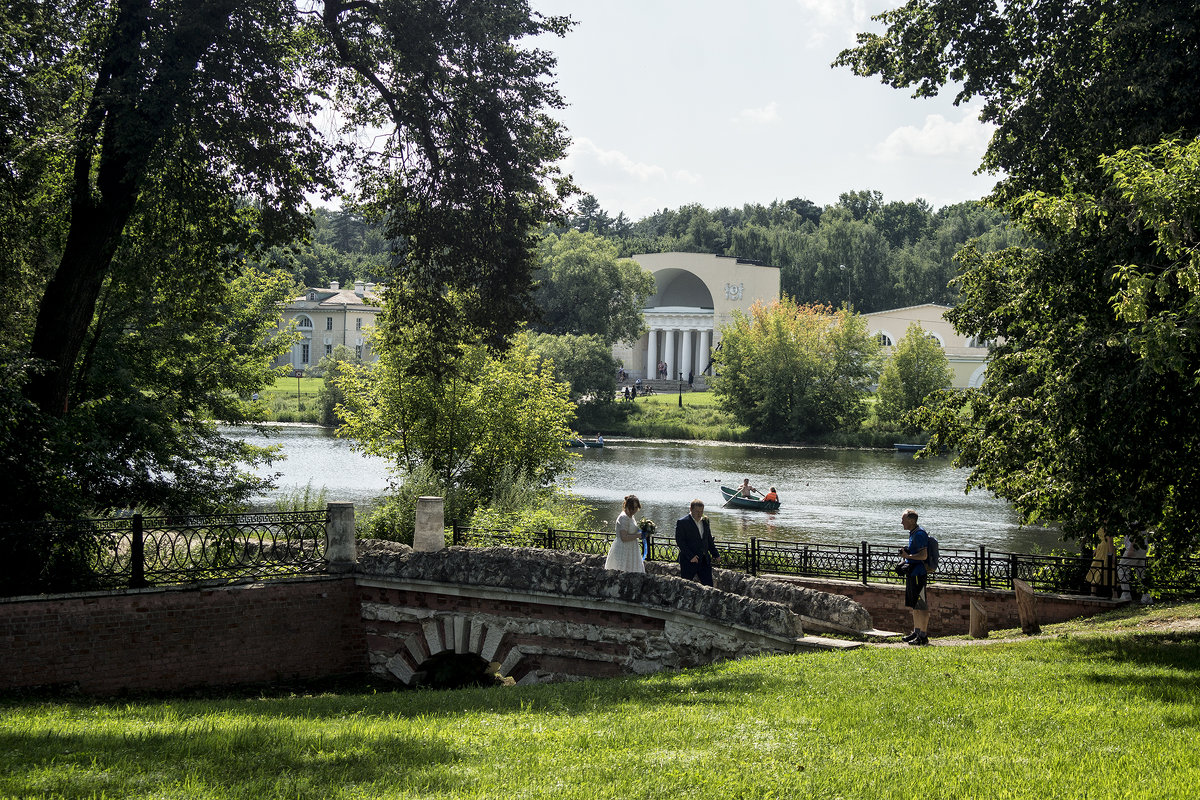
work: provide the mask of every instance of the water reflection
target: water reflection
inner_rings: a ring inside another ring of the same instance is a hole
[[[919,510],[924,526],[938,537],[943,548],[973,548],[983,545],[993,549],[1020,551],[1049,548],[1058,542],[1052,529],[1021,527],[1009,505],[980,490],[964,495],[965,472],[953,469],[947,459],[913,460],[912,455],[880,451],[849,451],[716,443],[608,441],[606,448],[580,451],[572,489],[596,507],[592,526],[607,529],[626,494],[636,493],[643,503],[643,515],[655,520],[666,536],[693,498],[704,500],[717,538],[746,540],[752,537],[821,543],[855,544],[864,539],[876,544],[904,540],[899,524],[900,511],[910,506]],[[281,493],[325,486],[329,500],[349,500],[364,508],[390,486],[387,461],[353,452],[348,441],[336,439],[329,430],[306,426],[280,426],[269,440],[280,444],[287,458],[261,471],[278,474]],[[758,489],[777,488],[782,504],[779,512],[770,513],[723,508],[719,485],[738,485],[746,476]],[[230,429],[227,435],[246,435]]]

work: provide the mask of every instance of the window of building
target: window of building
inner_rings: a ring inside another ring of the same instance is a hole
[[[362,345],[356,345],[355,350],[355,358],[361,360],[362,356],[362,349],[363,351]]]
[[[325,344],[324,346],[325,350],[324,351],[326,356],[327,356],[331,355],[332,351],[332,345],[330,344]]]
[[[327,317],[326,324],[326,330],[333,330],[333,317]]]
[[[298,316],[297,319],[297,326],[302,329],[312,329],[313,325],[312,320],[306,316]]]
[[[310,360],[310,345],[306,343],[301,345],[301,363],[307,364]]]
[[[877,334],[877,339],[880,345],[887,347],[893,346],[893,342],[890,337],[886,334],[881,332],[882,333]]]
[[[362,326],[362,318],[356,318],[355,323],[355,329],[357,330],[361,330]]]

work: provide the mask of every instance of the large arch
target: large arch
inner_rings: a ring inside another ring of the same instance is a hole
[[[659,270],[653,273],[657,288],[657,292],[646,304],[647,309],[667,307],[702,309],[710,310],[714,307],[712,294],[703,280],[693,272],[678,268],[669,268]]]

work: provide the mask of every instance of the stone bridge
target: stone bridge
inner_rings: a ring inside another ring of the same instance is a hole
[[[516,548],[449,549],[419,553],[406,546],[382,541],[359,541],[355,569],[369,669],[375,676],[410,684],[423,682],[455,662],[456,669],[496,675],[522,684],[679,669],[762,653],[776,654],[858,647],[858,642],[810,635],[816,633],[863,635],[873,632],[871,616],[850,598],[724,570],[716,570],[716,588],[681,579],[676,565],[647,563],[647,575],[604,570],[604,557],[571,552]]]

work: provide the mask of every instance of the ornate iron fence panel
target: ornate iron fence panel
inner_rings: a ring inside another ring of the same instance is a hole
[[[554,549],[568,550],[597,555],[607,555],[614,539],[615,533],[594,532],[558,529],[553,529],[549,533]]]
[[[34,556],[30,563],[47,566],[24,582],[5,581],[0,587],[1,595],[125,588],[167,584],[271,578],[325,572],[326,510],[253,514],[162,517],[123,516],[114,518],[18,523],[0,527],[7,554],[23,549]]]
[[[190,582],[203,580],[261,578],[324,572],[325,566],[326,538],[325,533],[326,511],[312,511],[227,515],[156,517],[143,519],[145,580],[150,584]]]
[[[499,529],[473,528],[462,526],[453,526],[452,543],[459,546],[478,547],[504,546],[509,547],[530,547],[552,549],[546,530],[515,531]]]
[[[755,540],[757,572],[796,576],[821,577],[850,580],[861,579],[862,563],[861,548],[842,545],[819,545],[768,540]]]

